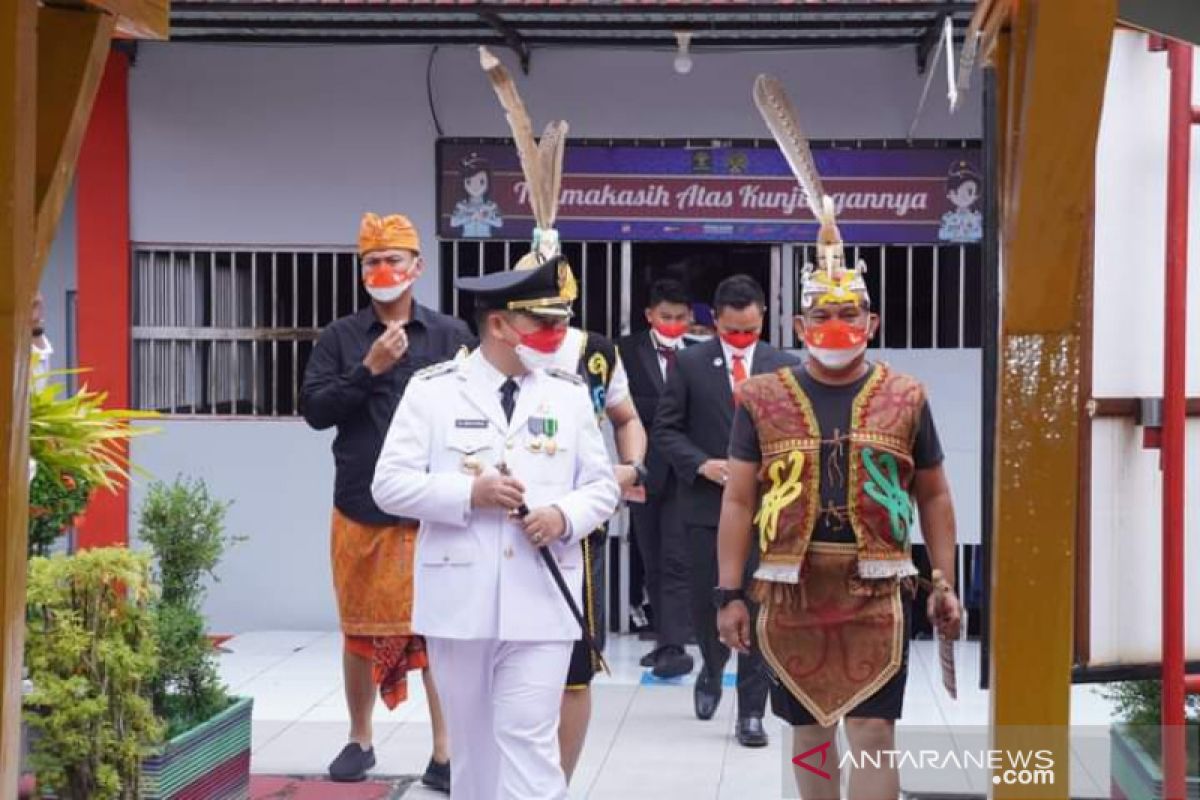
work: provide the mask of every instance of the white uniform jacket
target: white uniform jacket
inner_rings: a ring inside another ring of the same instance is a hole
[[[612,515],[619,503],[619,492],[586,389],[576,375],[536,370],[523,377],[511,423],[505,420],[498,391],[504,379],[477,350],[467,358],[429,368],[413,377],[395,414],[377,464],[372,486],[375,502],[387,513],[422,520],[415,556],[413,631],[428,636],[459,639],[494,639],[514,641],[574,641],[582,634],[543,561],[516,521],[499,508],[471,509],[472,466],[493,470],[503,461],[524,486],[528,508],[555,504],[567,518],[569,539],[549,545],[580,608],[582,579],[580,539]],[[547,419],[554,436],[545,436]]]

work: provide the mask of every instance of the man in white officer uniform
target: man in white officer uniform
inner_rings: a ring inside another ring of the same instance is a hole
[[[415,376],[397,410],[378,461],[372,488],[374,499],[383,511],[423,521],[416,549],[413,630],[424,635],[450,731],[453,796],[459,800],[559,800],[568,796],[556,739],[564,675],[580,628],[538,550],[547,546],[579,608],[582,579],[580,540],[614,513],[620,495],[586,389],[573,373],[531,367],[537,354],[556,351],[567,328],[573,284],[568,267],[556,257],[535,270],[504,272],[458,281],[459,289],[475,294],[481,346],[470,357],[429,368]]]

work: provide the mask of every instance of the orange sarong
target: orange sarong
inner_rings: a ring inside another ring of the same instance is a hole
[[[374,679],[388,708],[392,709],[407,698],[406,674],[408,670],[426,668],[428,664],[423,638],[411,633],[414,551],[417,528],[416,524],[377,526],[358,523],[334,508],[331,529],[331,559],[340,620],[347,651],[372,662]]]

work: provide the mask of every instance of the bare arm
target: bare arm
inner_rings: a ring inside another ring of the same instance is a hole
[[[729,478],[724,487],[718,533],[719,586],[726,588],[741,588],[744,570],[752,544],[752,520],[757,505],[759,464],[732,458],[728,460]]]
[[[644,462],[647,447],[648,437],[631,399],[626,399],[606,409],[606,413],[612,425],[620,464],[614,466],[613,471],[620,487],[624,491],[634,486],[637,480],[637,470],[631,464]]]
[[[912,492],[918,507],[923,535],[933,568],[941,571],[951,590],[945,594],[936,592],[931,595],[928,610],[931,620],[938,628],[944,638],[955,639],[959,636],[961,620],[961,605],[953,590],[955,571],[956,525],[951,495],[943,465],[915,471]]]
[[[934,568],[939,569],[953,586],[955,570],[956,524],[951,495],[943,466],[938,466],[916,471],[912,486],[912,490],[919,511],[922,533]]]
[[[758,463],[731,458],[728,462],[729,477],[724,487],[718,534],[718,546],[719,586],[727,589],[742,588],[743,576],[750,549],[754,544],[752,521],[757,502],[758,486]],[[751,647],[750,616],[746,602],[734,600],[718,612],[718,628],[722,642],[742,653],[748,653]]]

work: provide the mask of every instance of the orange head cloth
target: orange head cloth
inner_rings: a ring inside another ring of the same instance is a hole
[[[376,214],[368,212],[362,218],[358,238],[359,255],[378,250],[395,249],[404,249],[419,253],[420,249],[419,235],[407,216],[396,214],[381,217]]]

